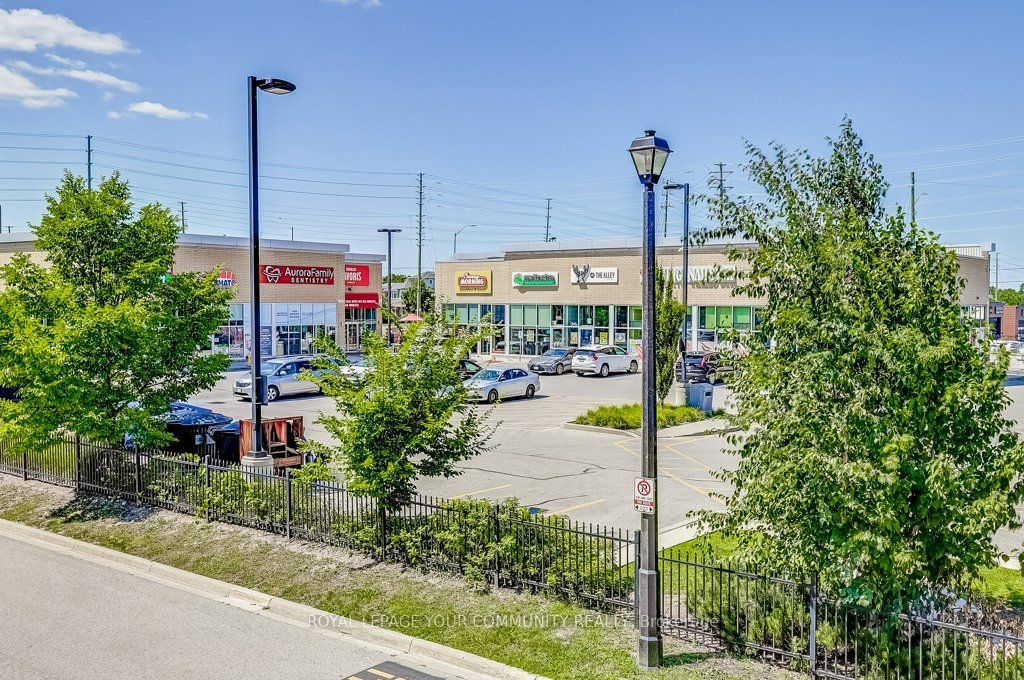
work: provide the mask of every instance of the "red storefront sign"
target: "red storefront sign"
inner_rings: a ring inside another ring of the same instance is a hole
[[[334,285],[334,271],[333,267],[268,264],[260,266],[260,282],[271,284]]]
[[[365,265],[345,264],[345,285],[353,287],[366,287],[370,285],[370,269],[369,265]]]
[[[235,285],[236,281],[235,275],[229,270],[222,270],[215,280],[215,285],[220,288],[229,288]]]
[[[344,302],[346,309],[375,309],[379,307],[379,293],[347,293]]]

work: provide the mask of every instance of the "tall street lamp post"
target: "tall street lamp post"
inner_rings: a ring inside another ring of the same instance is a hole
[[[469,224],[456,231],[453,237],[453,255],[455,255],[457,251],[457,238],[460,233],[465,230],[471,227],[478,226],[475,224]]]
[[[262,407],[266,402],[266,388],[261,368],[261,329],[259,231],[258,155],[258,132],[257,95],[259,90],[278,95],[287,94],[295,90],[295,85],[287,81],[274,78],[258,78],[250,75],[247,80],[249,147],[249,188],[250,234],[251,334],[252,339],[251,360],[252,446],[242,459],[242,465],[255,471],[272,472],[273,460],[264,447],[262,433]]]
[[[652,500],[649,506],[635,505],[641,512],[641,530],[638,560],[638,581],[636,585],[636,597],[638,616],[638,663],[644,669],[660,667],[662,656],[661,610],[658,567],[657,457],[655,310],[655,249],[656,225],[654,190],[671,151],[667,142],[648,129],[643,136],[634,139],[629,149],[640,181],[644,188],[644,229],[642,254],[642,367],[641,478],[637,480],[636,488],[643,489]]]
[[[392,318],[393,314],[392,305],[392,234],[401,232],[403,230],[396,228],[379,228],[378,233],[387,233],[387,250],[388,272],[388,284],[387,288],[388,302],[387,306],[388,314],[387,324],[388,340],[389,345],[392,341]]]

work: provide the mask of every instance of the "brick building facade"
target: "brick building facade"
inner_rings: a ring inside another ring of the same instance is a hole
[[[261,339],[264,356],[283,356],[309,352],[313,338],[323,335],[333,337],[338,345],[348,351],[358,351],[363,332],[380,332],[381,274],[383,255],[351,253],[348,245],[264,239],[261,243]],[[211,349],[239,358],[247,356],[252,347],[249,260],[249,240],[245,238],[183,234],[179,241],[170,275],[180,272],[218,272],[218,285],[232,289],[228,318],[211,339]],[[0,264],[8,263],[15,252],[28,252],[34,261],[45,263],[45,253],[36,251],[32,234],[0,234]]]
[[[497,328],[494,336],[479,345],[480,354],[535,355],[550,347],[613,344],[627,349],[639,343],[641,335],[641,245],[638,239],[595,240],[515,244],[495,253],[456,255],[452,260],[435,263],[437,299],[451,319],[463,326],[472,326],[488,315]],[[700,350],[712,349],[728,328],[755,332],[764,300],[734,294],[737,268],[745,264],[728,262],[724,246],[691,247],[689,259],[687,347]],[[961,275],[967,282],[960,301],[966,314],[982,322],[986,318],[988,303],[989,252],[980,246],[950,246],[958,253]],[[681,238],[658,239],[657,260],[674,279],[678,295],[682,296]]]

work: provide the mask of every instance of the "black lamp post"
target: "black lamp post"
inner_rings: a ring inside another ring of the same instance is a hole
[[[250,268],[252,336],[251,363],[252,447],[242,459],[243,465],[258,471],[269,472],[273,470],[273,460],[265,449],[262,438],[262,407],[266,402],[266,387],[261,368],[261,339],[262,335],[260,293],[259,217],[258,166],[258,132],[257,95],[259,90],[278,95],[287,94],[295,90],[295,85],[287,81],[274,78],[260,79],[250,75],[247,80],[249,147],[249,197],[250,219]]]
[[[392,318],[393,314],[392,303],[392,234],[399,233],[403,230],[396,228],[379,228],[378,233],[387,233],[388,283],[387,289],[388,301],[387,307],[388,313],[387,326],[388,338],[388,343],[391,344],[392,340]]]
[[[641,534],[638,558],[638,581],[636,585],[636,597],[638,616],[638,662],[643,669],[660,667],[662,656],[661,609],[658,562],[657,478],[657,456],[655,312],[655,188],[671,150],[667,142],[655,136],[654,130],[647,130],[644,136],[634,139],[629,149],[640,181],[644,188],[644,232],[642,252],[642,378],[641,478],[654,481],[649,482],[654,500],[653,506],[641,514]],[[638,481],[637,487],[649,483]]]

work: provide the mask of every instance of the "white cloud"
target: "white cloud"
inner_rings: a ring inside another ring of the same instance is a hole
[[[28,108],[44,108],[61,106],[67,98],[77,96],[73,91],[65,88],[45,89],[39,87],[24,75],[4,66],[0,65],[0,100],[15,101]]]
[[[6,11],[0,8],[0,49],[28,52],[33,52],[40,48],[67,47],[100,54],[111,54],[129,51],[127,43],[115,34],[95,32],[82,27],[66,17],[58,14],[48,14],[36,9],[24,8]]]
[[[208,115],[201,112],[191,112],[175,109],[159,103],[147,101],[140,101],[132,104],[128,106],[125,112],[110,111],[107,115],[112,119],[118,119],[131,117],[131,114],[149,115],[168,120],[207,119]]]
[[[115,88],[130,93],[140,92],[139,84],[125,80],[108,73],[95,70],[82,68],[60,69],[36,66],[21,60],[11,62],[9,64],[23,71],[39,75],[49,76],[66,77],[105,87]]]
[[[114,93],[107,91],[106,91],[102,93],[102,100],[105,101],[110,101],[114,99],[116,95]]]
[[[67,58],[53,53],[46,53],[45,56],[52,61],[65,66],[75,68],[87,68],[87,65],[84,61]]]

